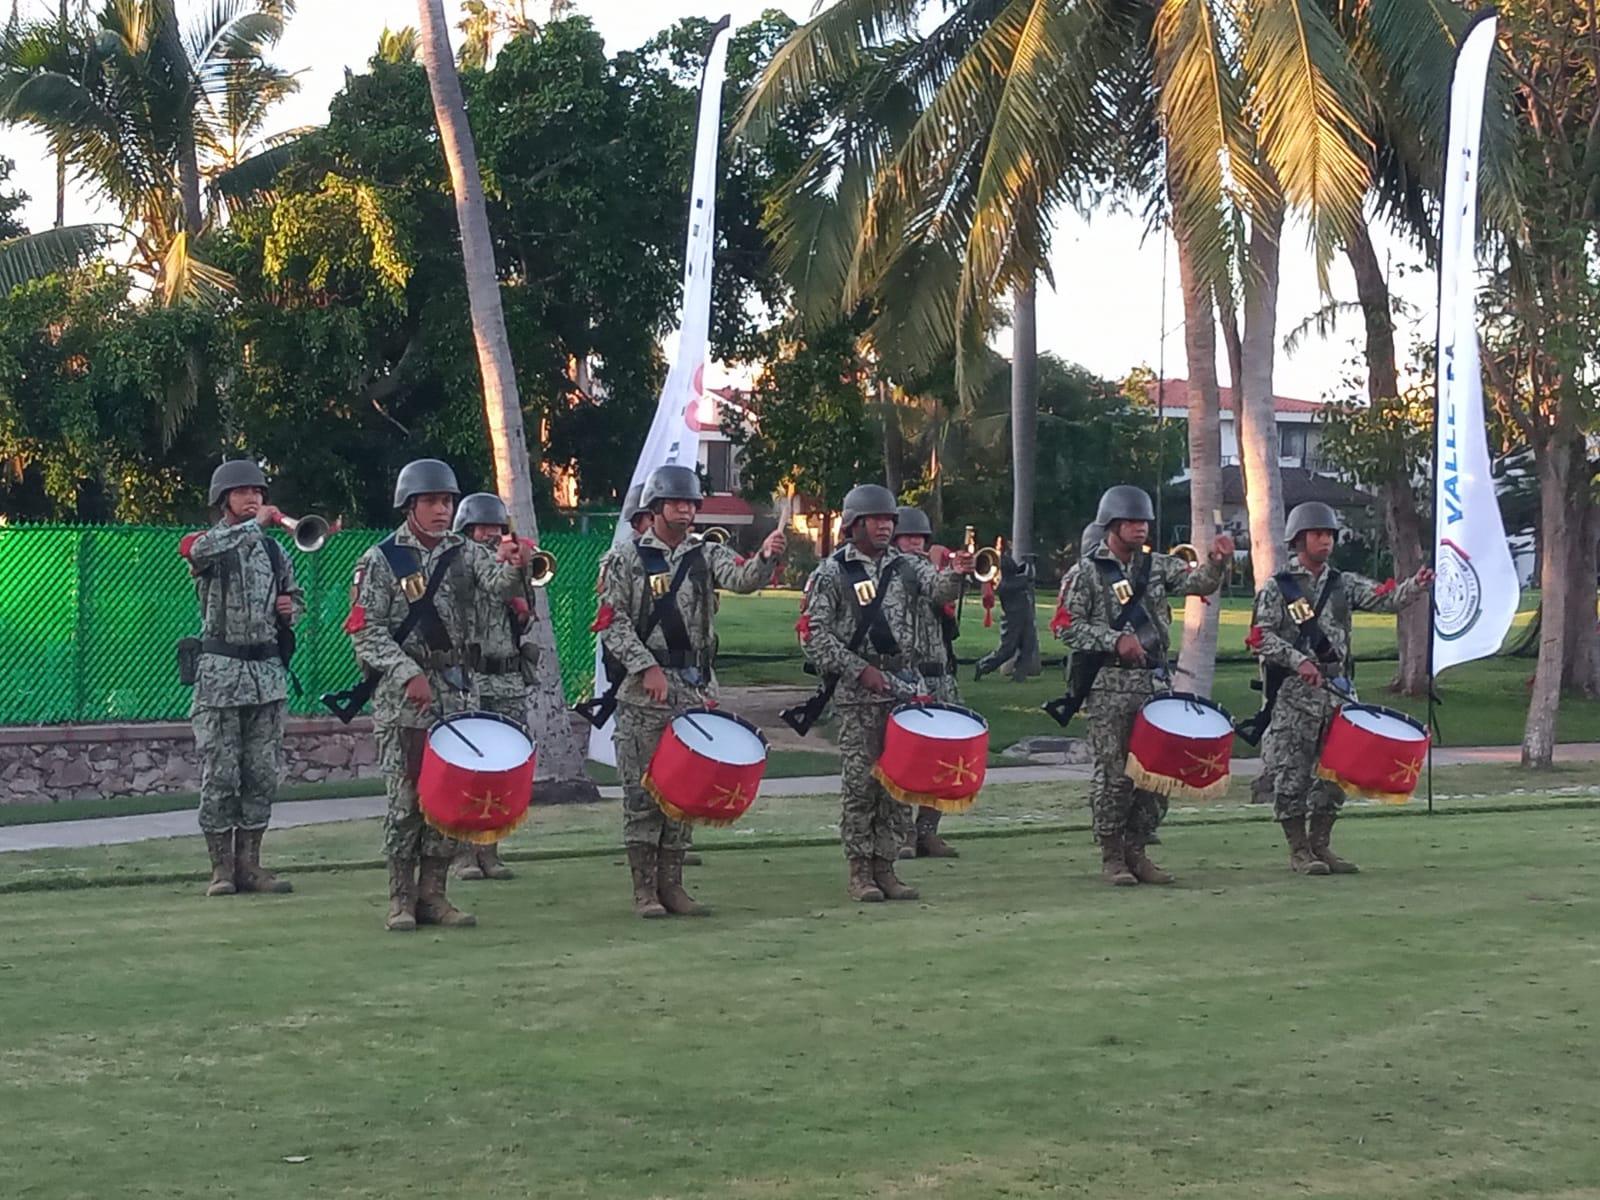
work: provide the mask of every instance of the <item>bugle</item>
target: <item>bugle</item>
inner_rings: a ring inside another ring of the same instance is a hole
[[[279,524],[291,533],[295,546],[304,553],[312,553],[320,550],[328,539],[337,528],[319,515],[309,514],[299,518],[294,518],[285,514],[279,514]]]
[[[976,544],[975,527],[968,525],[965,529],[965,549],[974,558],[971,576],[977,583],[986,584],[997,581],[1001,574],[1001,549],[1002,539],[997,537],[994,547],[986,546],[980,549]]]
[[[516,540],[528,551],[527,571],[529,585],[538,588],[547,587],[554,579],[557,569],[557,560],[553,554],[540,548],[529,539],[520,537],[508,532],[502,538],[503,544]]]
[[[1181,543],[1171,547],[1167,553],[1184,561],[1191,567],[1198,566],[1201,560],[1201,556],[1195,545],[1188,543]]]
[[[719,544],[730,544],[733,536],[728,529],[720,527],[713,527],[697,535],[697,539],[702,543]]]

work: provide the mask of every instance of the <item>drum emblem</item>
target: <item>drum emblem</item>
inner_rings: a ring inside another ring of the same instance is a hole
[[[1390,776],[1391,780],[1409,789],[1414,789],[1423,765],[1421,760],[1404,760],[1397,758],[1393,762],[1394,770]]]
[[[964,758],[958,757],[952,762],[938,761],[939,770],[935,776],[935,782],[941,784],[951,784],[960,785],[969,783],[978,779],[978,773]]]
[[[1230,760],[1231,750],[1225,749],[1210,755],[1204,755],[1198,754],[1193,751],[1186,751],[1191,761],[1199,768],[1207,772],[1226,773]]]
[[[730,787],[718,785],[715,789],[713,806],[719,808],[738,809],[741,813],[754,797],[747,797],[739,783]]]
[[[1455,640],[1466,634],[1475,624],[1482,612],[1481,586],[1477,571],[1466,554],[1449,539],[1441,539],[1437,555],[1435,597],[1435,627],[1439,636],[1446,640]]]
[[[493,817],[509,815],[507,807],[502,796],[492,790],[481,795],[469,798],[469,804],[475,806],[477,810],[474,815],[481,820],[487,820]]]

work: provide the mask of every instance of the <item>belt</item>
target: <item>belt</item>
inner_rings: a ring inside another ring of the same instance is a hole
[[[511,674],[520,674],[522,660],[520,656],[510,656],[506,657],[486,655],[481,655],[475,668],[478,673],[493,676],[501,676]]]
[[[272,660],[279,657],[277,642],[269,642],[250,644],[234,644],[221,639],[206,638],[202,640],[201,649],[203,653],[217,655],[252,662]]]
[[[941,678],[949,674],[947,664],[934,662],[925,662],[918,665],[918,671],[924,678],[931,679]]]
[[[460,666],[467,666],[470,670],[472,665],[460,651],[453,649],[444,651],[425,651],[419,654],[408,652],[409,657],[425,670],[437,672]]]
[[[664,668],[679,670],[694,668],[707,673],[710,668],[710,655],[705,653],[697,654],[690,652],[651,649],[658,665]]]

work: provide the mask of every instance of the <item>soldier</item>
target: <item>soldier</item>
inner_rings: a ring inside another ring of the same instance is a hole
[[[972,554],[962,551],[951,555],[948,569],[937,571],[927,559],[901,553],[891,545],[898,510],[893,494],[879,485],[858,485],[845,495],[841,517],[842,548],[819,563],[807,585],[808,603],[800,628],[808,656],[820,672],[839,678],[834,700],[839,717],[842,776],[841,842],[849,865],[848,895],[857,902],[918,899],[918,891],[896,878],[894,864],[912,821],[909,808],[892,799],[871,774],[883,744],[889,714],[895,700],[929,692],[920,673],[916,631],[920,616],[929,606],[950,603],[959,596],[962,577],[972,570]],[[856,641],[858,621],[867,620],[865,635]]]
[[[690,466],[668,465],[657,468],[646,481],[640,501],[650,514],[651,525],[638,540],[613,550],[605,561],[600,582],[601,602],[594,625],[606,648],[627,673],[618,691],[615,724],[616,757],[623,786],[623,831],[632,877],[634,913],[643,918],[706,913],[682,887],[682,871],[693,828],[666,816],[643,786],[643,776],[661,735],[673,719],[686,710],[715,701],[719,692],[713,671],[714,621],[713,588],[745,594],[762,588],[787,545],[781,529],[767,536],[759,556],[746,561],[728,545],[705,542],[689,534],[703,499],[699,478]]]
[[[194,577],[202,625],[190,718],[201,766],[200,826],[205,836],[213,872],[205,894],[215,896],[246,892],[290,893],[293,886],[260,865],[260,849],[278,784],[287,693],[287,666],[278,638],[304,613],[304,601],[287,554],[263,529],[280,521],[280,511],[266,502],[267,480],[255,461],[237,460],[220,464],[211,477],[207,502],[220,511],[219,522],[206,531],[185,536],[179,548]]]
[[[533,598],[526,583],[505,601],[486,591],[478,590],[474,607],[472,662],[479,709],[510,718],[525,728],[528,720],[529,690],[535,678],[537,647],[527,637],[534,613]],[[461,500],[454,521],[454,531],[491,550],[510,532],[510,519],[504,504],[496,494],[475,492]],[[461,880],[509,880],[515,875],[499,858],[497,843],[478,845],[463,841],[456,856],[455,875]]]
[[[915,653],[919,673],[926,683],[929,695],[942,703],[961,704],[956,672],[956,661],[953,643],[959,632],[954,603],[934,604],[929,602],[916,615]],[[928,806],[918,806],[913,831],[899,853],[900,858],[927,857],[959,857],[959,852],[937,834],[943,812]],[[928,517],[919,507],[901,506],[898,510],[892,546],[901,553],[933,561],[930,550],[933,533]]]
[[[642,535],[651,525],[651,512],[641,503],[644,484],[635,484],[629,488],[623,504],[622,515],[632,529],[635,539]]]
[[[1306,501],[1289,513],[1285,536],[1293,552],[1287,569],[1267,581],[1256,597],[1247,643],[1263,669],[1267,727],[1262,743],[1264,777],[1269,778],[1275,813],[1290,848],[1290,870],[1307,876],[1357,872],[1359,867],[1331,851],[1331,833],[1345,798],[1336,784],[1313,777],[1314,767],[1339,700],[1321,684],[1331,677],[1346,691],[1354,672],[1351,651],[1352,609],[1393,613],[1426,596],[1435,574],[1426,566],[1398,587],[1392,579],[1382,584],[1328,566],[1336,539],[1337,517],[1330,505]]]
[[[1181,558],[1152,552],[1144,545],[1154,513],[1149,496],[1136,486],[1117,485],[1103,493],[1096,518],[1105,536],[1073,573],[1055,624],[1073,651],[1097,656],[1099,661],[1088,696],[1089,739],[1095,764],[1091,786],[1095,835],[1101,847],[1102,877],[1112,885],[1163,884],[1173,881],[1145,852],[1167,811],[1165,797],[1136,788],[1124,770],[1134,717],[1167,675],[1171,595],[1208,595],[1217,591],[1234,552],[1232,539],[1224,533],[1214,540],[1207,561],[1191,569]]]
[[[388,802],[384,825],[384,850],[389,870],[389,907],[384,926],[391,931],[414,931],[420,923],[456,927],[476,925],[475,917],[454,907],[446,897],[447,874],[457,843],[423,821],[416,789],[429,729],[439,716],[473,707],[476,699],[467,666],[476,603],[483,594],[502,604],[525,587],[526,547],[507,540],[494,553],[449,528],[459,490],[453,470],[440,460],[422,459],[406,464],[397,477],[393,506],[405,512],[403,525],[358,560],[350,616],[346,623],[360,667],[380,677],[373,699],[374,725]],[[394,637],[414,605],[420,610],[402,644]]]
[[[994,594],[1001,606],[1001,640],[998,646],[975,664],[974,682],[980,681],[987,674],[1001,669],[1006,662],[1013,660],[1012,678],[1014,682],[1025,682],[1037,669],[1039,654],[1035,609],[1035,568],[1031,555],[1020,562],[1007,551],[1002,552],[1000,561],[1001,577]]]

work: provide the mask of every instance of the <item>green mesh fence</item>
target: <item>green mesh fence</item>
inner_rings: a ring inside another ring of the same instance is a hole
[[[177,719],[187,717],[191,692],[177,681],[174,645],[180,638],[198,633],[198,610],[190,578],[177,549],[187,529],[143,526],[15,526],[0,528],[0,725]],[[316,554],[300,553],[282,536],[308,603],[294,664],[305,691],[289,700],[292,713],[322,713],[319,694],[348,686],[357,676],[349,639],[343,630],[355,562],[389,530],[344,530]],[[540,542],[558,560],[558,573],[547,592],[569,702],[587,694],[592,684],[594,587],[599,560],[611,543],[607,532],[549,533]]]

